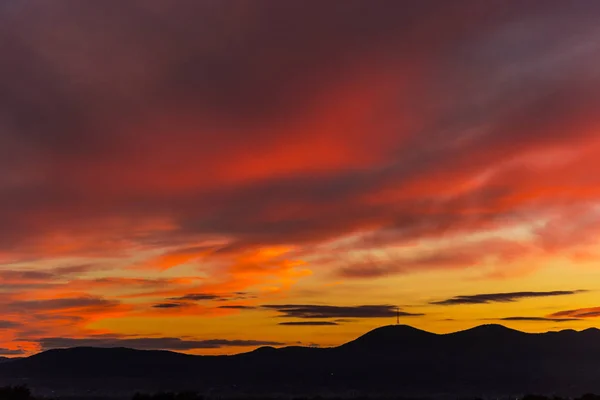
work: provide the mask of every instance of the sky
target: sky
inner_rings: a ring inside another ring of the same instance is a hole
[[[335,346],[377,327],[395,323],[397,312],[402,323],[441,334],[492,322],[529,332],[594,327],[600,322],[600,71],[600,3],[592,0],[406,1],[193,0],[7,1],[0,4],[0,356],[22,356],[53,348],[77,346],[119,346],[180,351],[195,354],[231,354],[266,346]]]

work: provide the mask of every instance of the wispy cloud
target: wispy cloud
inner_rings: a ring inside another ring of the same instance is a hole
[[[589,308],[585,308],[575,309],[560,311],[554,313],[550,315],[550,317],[561,318],[593,318],[600,317],[600,307],[591,307]]]
[[[245,310],[249,310],[256,309],[258,308],[254,306],[242,305],[222,305],[224,306],[220,306],[217,308],[224,309]]]
[[[308,319],[331,318],[384,318],[393,317],[398,315],[406,317],[416,317],[425,315],[418,313],[410,313],[403,311],[398,311],[395,305],[369,305],[347,306],[317,305],[285,304],[283,305],[262,305],[263,308],[276,311],[280,313],[282,317],[288,317]]]
[[[330,321],[289,321],[287,322],[282,322],[278,323],[278,325],[289,326],[335,326],[340,325],[336,322]]]
[[[23,349],[14,349],[0,348],[0,356],[18,356],[28,354],[26,353],[28,352]]]
[[[85,296],[71,297],[51,299],[35,300],[28,300],[16,301],[8,303],[3,306],[4,310],[9,310],[13,312],[26,312],[30,313],[37,312],[59,312],[63,311],[90,312],[117,309],[122,304],[118,301],[96,296],[87,295]]]
[[[437,305],[443,305],[447,306],[454,305],[477,304],[502,303],[513,302],[524,299],[545,297],[562,296],[573,295],[585,292],[585,290],[569,290],[565,291],[542,291],[538,292],[532,291],[517,292],[495,293],[468,295],[460,295],[445,300],[429,302],[430,304]]]
[[[496,319],[494,320],[507,321],[516,321],[539,322],[560,322],[558,323],[566,322],[579,321],[579,318],[551,318],[547,317],[523,316],[513,316],[511,317],[505,317]]]
[[[4,320],[0,320],[0,330],[3,329],[9,329],[16,328],[21,326],[21,323],[14,321]]]
[[[222,296],[220,295],[212,294],[192,293],[194,294],[187,294],[182,296],[169,298],[169,300],[188,301],[195,301],[214,300],[222,298]]]
[[[178,308],[190,306],[190,304],[188,303],[158,303],[151,306],[154,308],[165,309]]]

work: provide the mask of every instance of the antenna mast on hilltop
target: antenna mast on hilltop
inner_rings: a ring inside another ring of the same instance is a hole
[[[397,305],[396,308],[396,324],[399,325],[400,309]]]

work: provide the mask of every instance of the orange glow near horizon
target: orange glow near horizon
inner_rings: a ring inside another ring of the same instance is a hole
[[[8,43],[2,84],[7,103],[0,117],[0,356],[22,356],[60,345],[125,345],[134,338],[165,338],[187,341],[182,351],[197,354],[223,354],[246,351],[265,344],[334,346],[396,319],[390,307],[400,306],[402,322],[441,334],[490,322],[532,332],[597,326],[600,320],[600,114],[598,10],[585,11],[569,3],[523,5],[513,1],[406,7],[399,2],[354,2],[343,12],[330,4],[290,5],[192,2],[182,7],[137,4],[107,14],[99,1],[75,9],[59,4],[14,5],[15,13],[0,14],[0,43]],[[90,15],[106,15],[102,36]],[[208,349],[204,340],[223,339],[223,344]],[[278,33],[263,28],[277,20]]]

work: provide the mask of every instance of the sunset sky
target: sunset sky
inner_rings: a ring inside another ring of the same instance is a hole
[[[595,327],[600,321],[600,2],[592,0],[439,0],[336,0],[330,1],[270,0],[67,0],[18,2],[0,2],[0,356],[19,356],[61,346],[122,346],[206,354],[237,353],[265,345],[338,345],[379,326],[396,323],[396,305],[403,323],[441,334],[491,322],[530,332]]]

